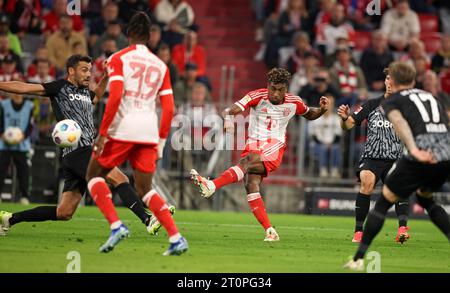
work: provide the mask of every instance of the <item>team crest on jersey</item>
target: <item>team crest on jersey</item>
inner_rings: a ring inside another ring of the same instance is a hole
[[[283,111],[283,116],[286,117],[290,115],[291,111],[291,109],[287,108],[286,107]]]
[[[354,114],[357,114],[364,108],[360,106],[355,110]]]

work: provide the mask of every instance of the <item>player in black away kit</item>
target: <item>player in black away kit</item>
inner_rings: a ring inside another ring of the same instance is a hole
[[[369,100],[363,104],[359,110],[350,115],[350,108],[346,105],[342,105],[338,108],[337,113],[342,118],[341,125],[342,129],[347,130],[352,129],[355,125],[359,126],[366,118],[368,123],[367,140],[359,164],[356,174],[361,183],[359,193],[357,194],[355,206],[355,232],[352,242],[361,242],[362,237],[363,225],[369,211],[370,205],[370,197],[377,183],[380,179],[384,183],[386,175],[396,160],[401,157],[403,150],[402,143],[395,133],[391,123],[387,119],[381,112],[381,103],[390,96],[389,79],[389,75],[386,75],[385,83],[386,85],[386,93],[382,96],[378,98]],[[395,208],[399,223],[396,241],[402,243],[409,238],[407,223],[409,212],[409,199],[403,199],[395,204]]]
[[[418,202],[427,212],[431,220],[444,234],[450,241],[450,222],[449,217],[443,208],[434,202],[432,192],[439,190],[445,182],[450,173],[450,137],[448,116],[444,107],[433,95],[428,92],[420,90],[414,88],[416,73],[413,67],[403,62],[395,62],[389,65],[388,72],[390,79],[390,83],[393,94],[382,103],[382,108],[408,152],[397,160],[387,176],[383,188],[383,196],[377,201],[373,210],[369,215],[364,228],[363,238],[355,255],[344,267],[354,270],[364,270],[363,258],[369,246],[382,227],[388,210],[395,202],[409,197],[414,193]]]
[[[0,90],[14,93],[36,95],[50,98],[53,110],[58,121],[65,119],[70,119],[76,121],[82,129],[82,135],[77,146],[63,149],[62,165],[65,182],[62,196],[58,206],[42,206],[16,213],[0,212],[0,235],[5,235],[11,226],[21,222],[34,222],[50,220],[54,221],[63,220],[70,220],[77,208],[87,188],[87,184],[85,179],[87,168],[92,152],[92,147],[96,133],[93,117],[94,105],[103,97],[108,81],[106,73],[94,91],[88,89],[91,72],[91,60],[90,56],[74,55],[68,59],[66,66],[68,75],[66,79],[62,79],[42,84],[32,84],[20,82],[0,82]],[[154,223],[144,209],[143,205],[127,178],[118,168],[114,168],[108,175],[108,181],[113,184],[121,199],[141,220],[147,226]]]

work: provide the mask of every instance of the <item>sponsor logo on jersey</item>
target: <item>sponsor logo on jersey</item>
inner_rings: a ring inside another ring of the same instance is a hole
[[[78,100],[81,101],[85,101],[91,103],[91,99],[88,96],[79,94],[69,94],[69,100],[72,101]]]

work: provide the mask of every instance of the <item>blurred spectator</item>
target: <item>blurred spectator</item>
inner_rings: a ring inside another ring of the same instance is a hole
[[[6,81],[21,80],[23,79],[23,75],[21,73],[17,68],[16,59],[14,59],[11,55],[7,55],[2,61],[0,69],[0,81]]]
[[[10,57],[14,60],[16,65],[16,69],[20,72],[23,73],[23,67],[21,58],[10,49],[10,45],[8,36],[4,34],[0,36],[0,64],[3,63],[4,58]]]
[[[421,89],[423,89],[423,85],[427,71],[428,71],[427,62],[427,58],[424,56],[420,56],[422,57],[417,58],[413,61],[413,65],[416,71],[416,80],[415,87]]]
[[[111,21],[107,26],[107,28],[105,32],[98,38],[92,50],[92,54],[93,58],[96,58],[100,56],[102,52],[102,45],[106,39],[114,39],[116,43],[118,50],[121,50],[128,46],[128,40],[126,36],[122,33],[121,24],[117,21]]]
[[[32,76],[28,76],[28,82],[41,84],[53,81],[55,79],[50,73],[50,64],[49,60],[45,59],[37,59],[36,62],[36,75]]]
[[[343,0],[339,1],[346,7],[346,14],[348,18],[351,22],[355,30],[359,30],[372,31],[376,25],[372,22],[372,16],[368,15],[366,11],[368,6],[373,3],[373,0],[360,0],[356,1],[352,0]],[[380,6],[385,4],[385,1],[379,1],[380,7],[382,11],[384,8]]]
[[[48,50],[44,47],[40,47],[42,48],[38,48],[34,54],[35,59],[32,62],[28,67],[27,69],[26,76],[31,77],[37,75],[37,60],[48,60]],[[56,70],[54,66],[49,62],[50,66],[49,73],[54,79],[56,76]]]
[[[420,39],[416,38],[412,38],[409,45],[408,49],[408,53],[400,58],[400,60],[408,63],[412,66],[414,64],[415,60],[419,59],[424,58],[427,60],[427,68],[428,68],[431,62],[425,50],[425,47],[423,43]]]
[[[309,14],[304,0],[289,0],[286,10],[281,13],[278,24],[278,34],[282,39],[282,46],[289,44],[294,34],[299,31],[303,31],[307,32],[311,31],[311,23]]]
[[[320,68],[315,74],[313,80],[301,89],[299,96],[306,101],[308,105],[313,106],[319,106],[320,97],[325,96],[329,94],[335,97],[339,97],[340,95],[339,91],[331,84],[330,76],[328,70],[325,68]]]
[[[320,63],[318,59],[313,53],[307,52],[304,57],[304,60],[302,66],[298,68],[296,72],[292,76],[289,88],[290,93],[298,94],[304,86],[312,83]]]
[[[197,77],[202,77],[206,75],[206,54],[202,46],[198,45],[197,38],[197,33],[193,31],[189,31],[185,36],[185,41],[181,44],[175,46],[172,51],[172,61],[177,67],[178,72],[180,76],[184,76],[186,64],[196,64],[198,68]]]
[[[434,4],[438,9],[442,28],[442,32],[445,34],[450,34],[450,1],[446,0],[434,0]]]
[[[392,53],[389,49],[387,45],[387,37],[381,30],[377,30],[372,33],[372,38],[371,47],[365,49],[363,53],[360,61],[360,65],[365,77],[370,91],[383,91],[385,86],[384,84],[385,76],[383,72],[384,68],[387,68],[390,63],[394,61],[394,58]]]
[[[71,17],[64,15],[60,17],[59,30],[55,32],[49,36],[46,43],[46,47],[48,51],[48,57],[52,64],[55,65],[56,69],[60,71],[64,71],[66,60],[74,53],[74,49],[76,49],[76,43],[81,43],[82,49],[82,54],[87,55],[86,39],[83,34],[73,31],[73,22]]]
[[[293,38],[294,50],[290,56],[287,62],[287,68],[290,73],[293,74],[299,70],[302,66],[305,60],[306,56],[312,55],[316,56],[317,61],[319,61],[320,53],[312,49],[309,38],[308,34],[305,32],[297,32]]]
[[[323,55],[331,54],[335,51],[336,45],[336,41],[338,37],[344,37],[349,39],[349,45],[353,47],[354,45],[354,30],[352,26],[347,22],[345,15],[345,10],[344,6],[340,4],[336,4],[331,12],[330,23],[324,23],[318,26],[316,38],[316,44],[318,45],[319,49]]]
[[[195,14],[191,6],[186,1],[178,0],[161,0],[156,7],[154,12],[156,19],[163,27],[164,32],[163,37],[163,41],[168,44],[172,47],[177,44],[182,43],[183,35],[193,28]]]
[[[386,11],[382,18],[381,29],[388,37],[388,43],[393,50],[404,51],[408,46],[411,38],[419,37],[420,31],[420,25],[417,13],[411,10],[409,6],[408,0],[398,0],[395,7]]]
[[[428,92],[429,92],[439,101],[445,106],[450,105],[450,96],[441,90],[439,81],[437,76],[436,73],[430,70],[427,70],[424,76],[423,85],[423,89]]]
[[[335,0],[321,0],[319,6],[319,10],[316,15],[315,17],[314,24],[314,31],[316,31],[316,33],[318,29],[321,25],[329,23],[333,9],[335,8]]]
[[[207,101],[207,96],[208,90],[204,84],[198,82],[193,85],[191,98],[186,103],[182,104],[178,110],[178,113],[182,115],[186,115],[189,119],[191,123],[191,136],[187,139],[192,141],[190,150],[184,150],[183,162],[186,169],[197,168],[203,169],[205,166],[198,166],[206,162],[210,154],[203,149],[196,149],[194,142],[203,141],[204,136],[211,128],[211,126],[206,124],[205,118],[209,117],[212,115],[217,115],[217,111],[215,107],[212,103]]]
[[[351,43],[347,35],[343,34],[345,35],[339,36],[336,39],[336,46],[333,52],[330,54],[325,55],[324,62],[325,60],[325,67],[329,68],[333,66],[337,59],[337,55],[336,48],[341,47],[346,47],[350,48],[351,47]],[[352,62],[356,64],[357,63],[352,56]]]
[[[340,126],[340,119],[334,110],[335,100],[333,96],[327,94],[330,110],[325,113],[321,118],[313,121],[310,121],[308,125],[309,129],[309,134],[312,138],[312,145],[314,153],[319,159],[319,164],[320,169],[319,177],[327,177],[330,175],[335,178],[340,178],[339,168],[341,163],[341,156],[340,139],[342,134],[342,130]]]
[[[9,42],[9,47],[16,55],[21,56],[22,52],[21,45],[20,41],[17,35],[12,33],[10,30],[10,20],[7,14],[1,14],[0,17],[0,35],[7,35]]]
[[[44,26],[43,31],[46,36],[48,36],[54,33],[60,29],[61,24],[60,20],[62,16],[66,15],[67,4],[67,0],[54,0],[52,10],[43,17]],[[74,31],[79,32],[83,31],[84,27],[83,21],[79,15],[72,15],[67,17],[72,18],[72,27]]]
[[[176,107],[178,107],[186,102],[191,100],[191,95],[194,84],[198,81],[197,76],[198,66],[195,64],[186,64],[185,71],[185,75],[175,84],[174,91],[174,99]],[[211,99],[209,92],[207,92],[206,98],[209,102]]]
[[[91,84],[95,89],[95,86],[99,83],[103,76],[105,71],[105,61],[113,54],[118,51],[115,40],[113,39],[107,39],[103,42],[102,47],[102,54],[94,60],[92,68],[91,83]],[[106,91],[107,92],[109,92],[109,84]]]
[[[367,88],[364,76],[360,67],[351,62],[351,53],[349,47],[341,47],[337,49],[337,60],[330,72],[331,80],[334,87],[339,89],[341,93],[341,97],[336,102],[337,105],[346,104],[350,106],[354,105],[358,99],[363,99],[367,98]]]
[[[93,48],[98,38],[106,31],[108,24],[112,21],[118,21],[119,9],[117,4],[113,2],[108,2],[102,9],[101,17],[99,17],[90,22],[89,27],[90,28],[89,35],[89,47]]]
[[[432,61],[431,67],[436,73],[440,73],[440,72],[443,67],[448,68],[450,68],[450,34],[446,34],[442,36],[441,45],[441,49],[433,56]]]
[[[178,75],[177,67],[173,63],[171,59],[171,55],[170,48],[167,44],[161,44],[158,49],[157,56],[168,66],[170,74],[171,82],[172,86],[175,86],[179,78]]]
[[[42,22],[41,13],[42,13],[40,0],[9,0],[5,6],[5,10],[11,18],[11,31],[20,35],[26,33],[37,34],[41,33]]]
[[[142,11],[146,12],[151,18],[151,14],[149,12],[149,7],[145,0],[123,0],[119,2],[119,18],[125,23],[129,23],[130,20],[133,15],[138,11]]]
[[[152,53],[157,54],[158,50],[162,43],[161,38],[161,29],[158,25],[154,24],[150,26],[150,35],[147,47],[149,48]]]

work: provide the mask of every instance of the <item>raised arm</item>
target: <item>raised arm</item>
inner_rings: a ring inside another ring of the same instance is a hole
[[[350,109],[348,105],[342,105],[338,107],[337,113],[340,117],[341,118],[340,125],[343,130],[347,130],[352,129],[355,125],[356,123],[352,116],[350,114]]]
[[[45,91],[44,87],[40,84],[24,83],[25,82],[15,81],[11,81],[9,82],[0,82],[0,90],[3,91],[11,93],[22,94],[36,95],[43,96],[45,95]]]
[[[307,113],[303,115],[303,117],[309,120],[313,120],[317,119],[323,115],[328,109],[329,101],[327,97],[323,96],[322,96],[319,103],[320,107],[318,108],[314,107],[310,107],[308,112]]]
[[[107,85],[109,80],[107,70],[107,61],[105,60],[103,66],[104,64],[104,69],[103,74],[100,81],[99,82],[93,90],[94,94],[95,92],[95,97],[92,101],[93,104],[97,104],[103,97],[105,93]]]

